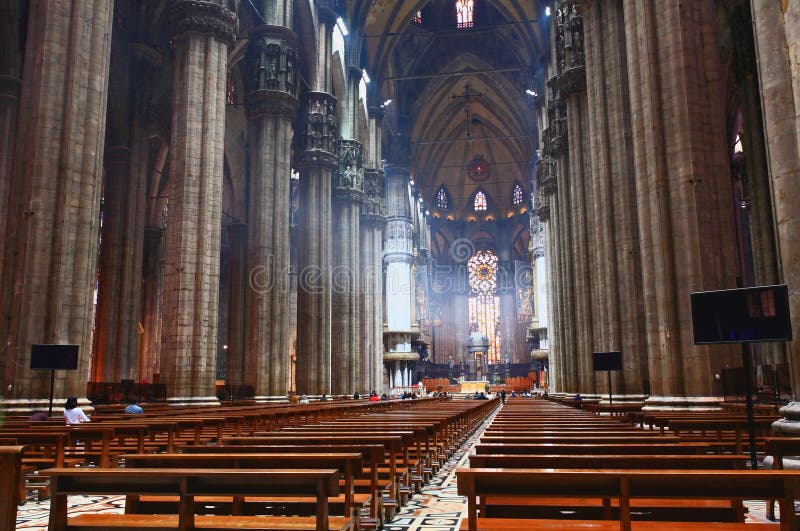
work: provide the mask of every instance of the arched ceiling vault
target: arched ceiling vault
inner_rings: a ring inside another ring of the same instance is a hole
[[[444,219],[469,221],[476,218],[470,201],[479,187],[489,195],[489,211],[477,214],[478,219],[507,218],[524,212],[526,205],[512,205],[513,184],[518,183],[528,191],[530,161],[535,157],[537,131],[533,105],[525,90],[533,87],[533,79],[549,49],[543,0],[475,0],[475,27],[456,29],[454,0],[350,0],[346,17],[352,27],[351,34],[360,39],[361,63],[369,73],[377,96],[372,104],[391,98],[393,102],[385,108],[385,153],[392,163],[390,143],[404,144],[409,151],[411,170],[422,196],[430,207],[439,185],[445,185],[450,196],[450,210],[433,213]],[[467,166],[478,154],[490,163],[491,175],[481,182],[467,176]],[[470,92],[480,94],[470,99],[468,115],[463,97],[468,84]],[[422,25],[411,22],[418,11],[422,13]]]

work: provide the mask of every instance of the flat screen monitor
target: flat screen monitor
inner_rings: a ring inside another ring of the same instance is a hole
[[[792,333],[789,307],[788,290],[786,285],[774,285],[757,287],[692,293],[691,298],[694,344],[701,344],[783,341],[792,341]]]
[[[593,353],[593,371],[617,371],[622,370],[622,353],[618,351],[614,351],[612,352],[597,352]]]
[[[30,369],[78,370],[78,359],[79,345],[33,344],[31,346]]]

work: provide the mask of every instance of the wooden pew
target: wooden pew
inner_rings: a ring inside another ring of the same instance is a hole
[[[746,500],[773,497],[779,500],[786,513],[780,527],[782,531],[796,530],[797,526],[793,508],[794,498],[800,487],[800,471],[708,471],[686,470],[596,470],[498,469],[457,469],[458,493],[468,498],[468,515],[461,528],[470,531],[481,529],[499,530],[546,529],[567,531],[581,529],[635,531],[699,530],[754,531],[760,529],[775,529],[774,524],[733,523],[686,523],[643,521],[632,522],[631,501],[641,498]],[[517,496],[520,500],[557,497],[588,498],[615,498],[619,500],[619,521],[585,520],[535,520],[504,518],[486,518],[479,511],[482,501],[495,495]]]
[[[765,442],[765,455],[773,457],[773,463],[772,468],[775,470],[784,470],[783,457],[796,456],[800,455],[800,438],[792,437],[768,437]],[[767,518],[771,520],[775,520],[775,500],[771,499],[767,501]]]
[[[349,434],[324,436],[308,434],[284,433],[278,432],[267,435],[248,437],[228,437],[222,439],[222,446],[241,445],[315,445],[324,444],[334,446],[338,444],[348,445],[357,444],[383,444],[389,459],[389,468],[388,473],[390,488],[389,500],[383,500],[384,506],[391,507],[399,503],[400,485],[404,473],[398,466],[398,455],[405,455],[410,445],[413,441],[413,434],[409,432],[400,433],[396,432],[377,435],[357,435]]]
[[[321,469],[336,468],[343,476],[344,492],[337,497],[328,500],[329,507],[338,506],[338,514],[360,519],[361,507],[370,502],[369,496],[356,496],[354,492],[354,480],[362,475],[362,453],[224,453],[221,448],[216,448],[219,453],[185,454],[129,454],[124,456],[125,468],[211,468],[266,469],[278,467],[294,469]],[[276,497],[258,498],[247,496],[231,498],[195,498],[195,504],[212,503],[217,506],[221,503],[226,507],[238,504],[235,514],[263,514],[266,507],[284,506],[292,509],[292,514],[302,514],[303,506],[314,506],[315,497]],[[132,495],[126,498],[126,513],[159,513],[166,512],[177,513],[178,497],[144,497]]]
[[[716,453],[723,451],[733,452],[734,444],[702,442],[698,443],[661,443],[613,444],[560,444],[548,443],[534,444],[482,443],[475,446],[476,454],[525,454],[536,455],[549,454],[585,455],[642,454],[659,455],[663,454],[678,455],[698,455]]]
[[[258,446],[236,445],[219,447],[199,446],[187,446],[182,448],[183,454],[197,454],[216,453],[222,451],[229,454],[236,453],[307,453],[342,452],[346,453],[357,452],[362,456],[362,460],[369,475],[366,485],[358,479],[353,480],[356,492],[366,492],[370,497],[370,519],[375,520],[376,524],[381,522],[383,518],[382,507],[382,496],[378,478],[378,467],[384,463],[385,457],[383,444],[361,444],[343,445],[337,444],[336,446],[328,445],[310,445],[306,446],[296,445],[262,445]]]
[[[23,446],[15,445],[13,446],[0,446],[0,525],[4,529],[10,530],[16,528],[16,522],[17,508],[21,501],[20,496],[24,494],[24,490],[20,492],[22,462]]]
[[[470,468],[483,468],[536,469],[542,468],[565,469],[666,469],[717,470],[746,470],[747,457],[736,455],[470,455]],[[677,501],[670,503],[654,500],[641,499],[631,502],[638,512],[646,514],[648,519],[690,521],[744,521],[744,507],[741,500]],[[537,500],[525,500],[521,506],[515,496],[503,502],[502,498],[491,500],[491,516],[500,515],[518,517],[522,515],[527,516],[558,518],[562,512],[579,510],[583,516],[612,519],[612,500],[603,500],[602,507],[594,500],[583,500],[556,498]]]
[[[347,517],[328,516],[328,498],[339,495],[338,469],[304,470],[262,469],[174,469],[152,468],[81,468],[75,469],[55,468],[46,471],[53,481],[49,531],[65,531],[73,529],[134,529],[139,527],[190,530],[206,528],[226,528],[276,530],[290,529],[324,531],[331,529],[350,531],[354,529],[354,521]],[[217,515],[195,515],[193,499],[199,496],[239,496],[243,494],[255,496],[283,494],[316,497],[316,515],[312,517]],[[107,514],[81,514],[68,519],[67,496],[75,494],[172,495],[180,497],[178,514],[171,515]]]

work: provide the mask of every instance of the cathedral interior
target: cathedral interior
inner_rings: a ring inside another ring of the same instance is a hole
[[[0,410],[24,412],[73,395],[85,405],[113,400],[119,386],[139,386],[143,398],[181,405],[216,404],[225,399],[285,400],[289,392],[313,396],[409,390],[422,379],[498,383],[521,377],[550,392],[617,397],[657,408],[711,407],[733,393],[743,376],[743,347],[757,386],[789,401],[800,393],[800,7],[792,0],[164,0],[0,0]],[[787,284],[792,339],[740,346],[695,344],[690,295],[697,292]],[[50,372],[32,363],[34,345],[78,345],[76,366]],[[593,371],[592,353],[621,352],[622,367],[611,376]]]

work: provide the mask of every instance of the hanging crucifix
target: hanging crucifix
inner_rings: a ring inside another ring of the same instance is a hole
[[[472,123],[471,103],[476,100],[482,98],[484,94],[472,90],[468,81],[463,94],[451,96],[451,100],[456,101],[462,101],[465,107],[466,121],[466,139],[471,141],[472,137],[471,121]]]

